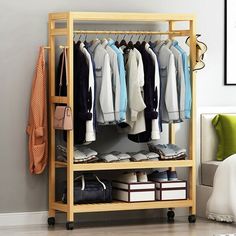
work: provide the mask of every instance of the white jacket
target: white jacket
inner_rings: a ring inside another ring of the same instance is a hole
[[[126,117],[127,115],[127,121],[126,121],[129,125],[130,127],[129,134],[135,134],[140,133],[146,131],[145,121],[144,114],[144,110],[146,107],[143,98],[144,72],[142,58],[140,53],[137,49],[133,48],[135,49],[129,51],[129,52],[126,56],[126,79],[127,85],[128,103],[128,107]]]
[[[114,115],[113,98],[112,89],[111,76],[110,59],[108,53],[100,43],[100,40],[96,39],[98,40],[94,40],[90,48],[93,54],[95,64],[96,76],[96,112],[97,122],[101,123],[105,123],[114,122],[115,118]]]
[[[80,49],[85,56],[89,67],[89,76],[88,87],[91,88],[91,98],[92,102],[91,111],[90,111],[93,115],[94,105],[94,77],[93,66],[91,58],[91,56],[85,47],[84,43],[81,42],[80,45]],[[86,142],[96,141],[96,136],[94,128],[93,123],[94,118],[92,114],[92,119],[86,121],[86,133],[85,138]]]

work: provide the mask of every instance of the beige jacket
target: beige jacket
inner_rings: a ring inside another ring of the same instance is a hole
[[[128,103],[127,110],[126,114],[127,120],[126,122],[129,124],[130,128],[128,131],[129,134],[137,134],[145,131],[146,129],[144,114],[144,110],[146,107],[143,97],[144,76],[144,72],[142,58],[140,53],[135,47],[134,49],[129,51],[129,53],[125,55],[127,61],[125,66],[126,68],[126,79],[127,85]]]
[[[29,136],[28,146],[30,166],[29,166],[31,174],[38,174],[42,173],[45,168],[47,164],[48,156],[48,141],[47,118],[47,107],[46,74],[44,52],[44,50],[41,46],[39,53],[36,69],[32,86],[32,90],[31,95],[29,111],[29,117],[27,129],[27,133]]]

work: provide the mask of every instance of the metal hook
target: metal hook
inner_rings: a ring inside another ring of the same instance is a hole
[[[124,40],[126,36],[126,34],[124,34],[123,39]]]
[[[145,34],[143,41],[145,41],[147,36]]]
[[[84,41],[87,41],[87,34],[85,34],[85,38]]]
[[[131,35],[130,41],[132,41],[133,35]]]
[[[116,41],[118,41],[119,35],[120,34],[117,34]]]
[[[140,40],[141,34],[138,36],[138,40],[136,41],[139,41]]]
[[[150,35],[150,38],[149,40],[151,43],[152,39],[152,35]]]

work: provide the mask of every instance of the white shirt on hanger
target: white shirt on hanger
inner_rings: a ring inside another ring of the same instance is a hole
[[[143,64],[141,55],[139,51],[135,48],[129,51],[125,56],[127,58],[126,67],[126,79],[127,85],[128,103],[127,116],[126,114],[127,120],[128,125],[129,124],[130,128],[128,132],[130,134],[137,134],[146,131],[146,128],[144,114],[144,110],[146,107],[143,98],[144,72]]]

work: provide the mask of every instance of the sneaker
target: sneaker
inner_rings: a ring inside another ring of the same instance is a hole
[[[168,170],[167,173],[168,177],[168,181],[177,181],[178,180],[177,176],[177,172],[175,171]]]
[[[129,172],[131,173],[126,173],[122,174],[116,178],[116,180],[121,182],[128,183],[136,183],[138,182],[137,175],[135,172]]]
[[[167,171],[161,171],[163,172],[156,171],[155,170],[152,174],[148,175],[148,179],[152,181],[160,181],[158,182],[168,181],[168,178]]]
[[[142,171],[138,172],[137,173],[137,178],[138,182],[148,182],[148,180],[146,172],[140,172]]]

